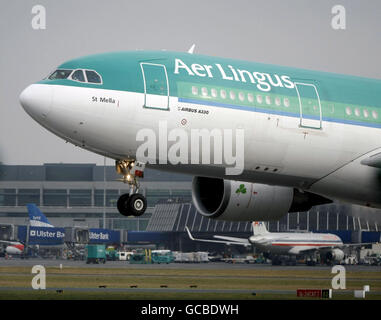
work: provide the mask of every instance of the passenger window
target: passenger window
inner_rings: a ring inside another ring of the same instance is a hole
[[[283,102],[285,107],[289,107],[290,106],[290,102],[288,98],[284,98]]]
[[[359,108],[355,108],[355,114],[356,116],[360,116],[360,112]]]
[[[203,97],[204,96],[208,96],[208,89],[206,87],[202,87],[201,92]]]
[[[256,98],[256,99],[258,103],[262,103],[263,101],[263,99],[261,95],[257,95]]]
[[[192,86],[192,93],[193,95],[197,95],[198,93],[198,88],[196,86]]]
[[[364,117],[367,118],[369,117],[369,113],[368,110],[364,109],[363,112]]]
[[[72,74],[71,79],[73,80],[81,82],[85,82],[85,78],[83,72],[83,70],[77,70]]]
[[[220,92],[221,98],[226,99],[227,95],[227,94],[225,90],[221,90]]]
[[[216,98],[217,96],[217,91],[214,87],[213,89],[212,87],[211,92],[212,97]]]
[[[245,96],[243,92],[239,92],[238,97],[239,95],[239,100],[242,101],[244,101]]]
[[[266,104],[270,105],[271,104],[271,100],[270,96],[266,96],[265,98],[266,102]]]
[[[248,100],[249,102],[253,102],[254,101],[254,97],[252,93],[248,93]]]
[[[372,111],[372,115],[374,119],[378,119],[378,115],[377,111]]]
[[[277,97],[276,96],[275,101],[276,106],[280,106],[281,105],[281,101],[279,97]]]
[[[102,83],[101,77],[94,71],[88,70],[86,70],[86,74],[87,80],[89,83],[93,83],[100,84]]]
[[[48,79],[53,80],[63,79],[67,79],[70,75],[72,72],[72,70],[57,69],[57,70],[52,73],[49,77]]]
[[[230,92],[230,98],[231,100],[235,100],[235,92],[231,91]]]
[[[346,113],[349,117],[352,113],[352,111],[350,107],[346,107]]]

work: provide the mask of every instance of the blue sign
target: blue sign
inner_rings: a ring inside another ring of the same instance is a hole
[[[89,228],[89,243],[95,244],[96,243],[119,243],[120,241],[120,233],[121,232],[107,229],[95,229],[91,228],[90,230]]]
[[[29,238],[28,243],[32,245],[36,244],[41,245],[63,245],[65,238],[65,228],[45,227],[35,227],[29,226]],[[121,232],[107,229],[89,229],[89,243],[94,244],[101,244],[106,243],[111,244],[120,242],[120,233]],[[19,226],[18,233],[18,240],[25,243],[27,240],[27,226]]]
[[[29,236],[28,243],[32,245],[36,244],[41,245],[62,245],[64,242],[65,232],[64,228],[46,227],[34,227],[30,226],[29,229]],[[19,226],[18,235],[19,241],[23,242],[27,242],[27,226]]]

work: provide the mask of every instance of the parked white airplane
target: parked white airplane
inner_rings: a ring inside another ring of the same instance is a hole
[[[275,232],[277,233],[268,232],[264,222],[253,222],[252,225],[253,231],[253,235],[247,239],[241,238],[215,235],[214,237],[222,240],[197,239],[193,237],[188,227],[186,229],[191,240],[207,242],[221,243],[231,245],[239,245],[248,246],[252,245],[264,253],[270,258],[274,259],[279,255],[286,255],[297,256],[302,255],[309,256],[313,256],[318,252],[322,255],[327,262],[333,262],[338,263],[344,259],[345,254],[340,248],[344,246],[342,240],[337,235],[326,233],[315,233],[299,232],[291,233]]]
[[[1,240],[0,243],[1,245],[2,243],[5,247],[5,252],[10,255],[19,255],[23,253],[25,248],[24,244],[21,243],[16,241],[5,241]]]
[[[159,51],[116,52],[89,56],[65,62],[46,78],[26,88],[20,95],[20,102],[27,113],[45,128],[63,139],[87,150],[115,159],[117,172],[122,175],[122,181],[131,185],[131,192],[120,196],[117,206],[122,215],[142,215],[146,208],[146,201],[139,191],[138,178],[142,178],[145,165],[159,169],[194,174],[192,189],[193,201],[199,212],[206,217],[224,220],[248,221],[259,220],[277,220],[288,212],[305,211],[313,206],[339,200],[374,208],[381,208],[381,80],[371,79],[192,54],[190,53]]]

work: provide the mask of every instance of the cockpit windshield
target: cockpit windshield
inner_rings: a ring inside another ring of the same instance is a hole
[[[48,78],[48,79],[52,80],[63,79],[67,79],[69,77],[73,70],[70,70],[58,69],[52,73]]]
[[[73,80],[81,82],[85,82],[86,81],[84,77],[83,72],[82,70],[77,70],[72,74],[71,79]]]
[[[69,70],[71,69],[58,69],[52,73],[48,78],[50,80],[60,80],[65,79],[78,82],[101,85],[103,84],[102,77],[95,70],[81,69]]]
[[[100,83],[102,82],[101,78],[98,73],[97,73],[94,71],[90,70],[86,70],[86,74],[88,82],[93,83],[101,84]]]

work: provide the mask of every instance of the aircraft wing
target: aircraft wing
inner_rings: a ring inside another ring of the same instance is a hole
[[[250,245],[249,241],[247,240],[249,239],[243,238],[233,237],[223,236],[215,235],[212,237],[219,239],[227,240],[227,241],[243,243]]]
[[[249,246],[251,245],[247,239],[235,238],[227,237],[231,239],[231,241],[204,239],[194,238],[191,233],[188,227],[186,226],[185,228],[187,232],[190,239],[196,241],[208,242],[213,243],[220,243],[230,245],[240,245]],[[244,240],[247,242],[237,242],[237,239]],[[235,239],[235,241],[232,240],[233,239]]]

